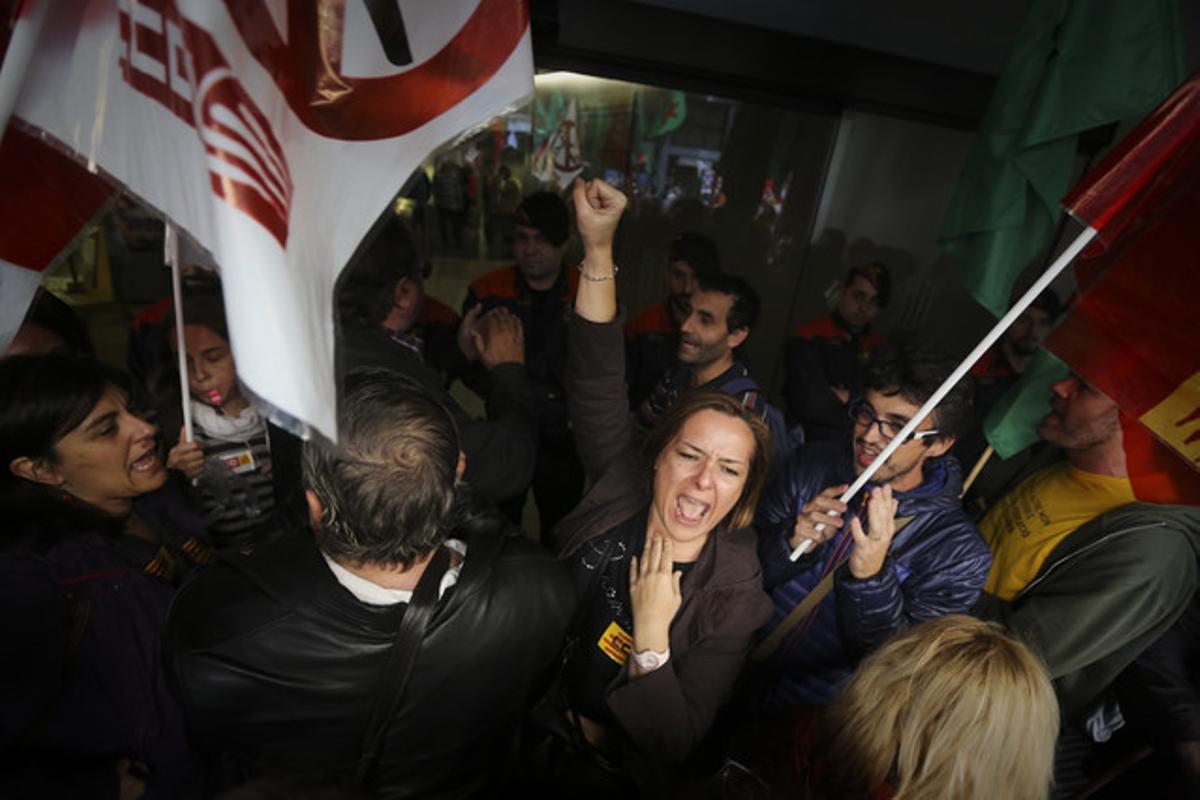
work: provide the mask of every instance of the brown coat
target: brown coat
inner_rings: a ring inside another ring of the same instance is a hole
[[[608,705],[631,740],[647,755],[671,761],[683,760],[706,734],[720,706],[729,699],[737,676],[751,646],[753,633],[769,619],[772,604],[763,589],[753,530],[730,531],[718,528],[709,538],[682,585],[683,602],[669,629],[671,657],[665,667],[630,681],[627,665],[608,688]],[[624,384],[624,344],[620,317],[609,324],[590,323],[573,314],[569,326],[566,392],[578,452],[594,488],[554,530],[554,546],[562,559],[571,556],[585,541],[604,535],[645,508],[650,499],[648,480],[634,445],[633,425]]]

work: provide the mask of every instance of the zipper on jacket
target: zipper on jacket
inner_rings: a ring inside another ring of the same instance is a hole
[[[1135,527],[1112,532],[1070,554],[1064,556],[1044,570],[1042,574],[1029,583],[1012,601],[1016,602],[1045,579],[1060,566],[1075,558],[1116,538],[1141,530],[1167,527],[1164,521],[1152,524],[1140,525]]]

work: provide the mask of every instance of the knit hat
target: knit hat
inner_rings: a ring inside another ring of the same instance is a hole
[[[523,226],[535,228],[552,244],[557,246],[566,241],[569,235],[569,214],[565,203],[558,195],[550,192],[538,192],[525,197],[516,211],[515,218],[516,223]]]

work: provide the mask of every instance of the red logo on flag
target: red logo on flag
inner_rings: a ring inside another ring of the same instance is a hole
[[[213,193],[263,226],[282,246],[286,245],[293,185],[284,151],[269,122],[230,69],[210,34],[182,17],[172,0],[140,0],[134,4],[122,0],[118,13],[123,48],[120,63],[125,80],[135,91],[155,100],[197,131],[205,147]]]
[[[253,217],[269,231],[282,246],[286,244],[292,183],[282,148],[273,133],[269,122],[226,67],[210,71],[200,82],[197,105],[200,115],[199,131],[205,145],[213,191],[233,206]]]
[[[394,75],[366,78],[348,76],[342,73],[345,2],[324,3],[318,12],[310,0],[287,0],[285,34],[279,31],[262,0],[223,0],[248,49],[272,77],[296,117],[312,131],[326,137],[352,141],[378,140],[406,134],[428,123],[477,91],[500,69],[518,47],[528,26],[528,8],[525,0],[481,0],[471,15],[445,44],[428,59]]]

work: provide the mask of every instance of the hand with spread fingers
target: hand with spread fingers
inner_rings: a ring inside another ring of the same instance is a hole
[[[843,515],[848,507],[838,499],[849,485],[843,484],[828,487],[804,505],[796,520],[789,542],[791,548],[796,549],[804,539],[812,541],[814,547],[831,538],[841,530],[843,523]]]
[[[854,546],[848,561],[850,573],[857,579],[867,579],[877,574],[882,568],[888,554],[895,531],[895,516],[899,502],[894,498],[891,486],[885,486],[871,489],[868,501],[868,529],[864,532],[862,525],[857,517],[852,518],[850,525]]]
[[[669,627],[682,602],[681,589],[682,572],[673,571],[673,546],[669,538],[658,534],[649,534],[641,558],[634,556],[630,563],[630,593],[634,628],[633,637],[633,651],[653,650],[661,652],[669,649]],[[631,671],[636,671],[636,665],[631,662]]]

